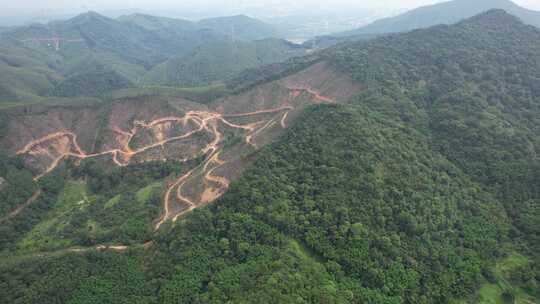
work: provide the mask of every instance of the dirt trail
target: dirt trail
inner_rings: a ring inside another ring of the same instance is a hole
[[[16,216],[32,203],[34,203],[41,194],[41,190],[38,190],[23,204],[19,206],[7,215],[2,218],[0,218],[0,224],[1,224],[6,221],[11,219]]]
[[[312,88],[304,88],[301,90],[303,90],[312,95],[318,100],[325,102],[331,103],[335,103],[335,100],[332,99],[328,97],[320,95],[320,93],[316,91],[311,89]]]
[[[196,169],[196,167],[178,179],[175,183],[168,187],[164,195],[163,200],[163,214],[160,220],[156,223],[155,228],[157,231],[163,223],[171,218],[169,206],[171,194],[175,188],[180,187],[184,183],[186,179],[190,177]],[[190,206],[190,207],[195,205],[194,203],[186,199],[182,199],[177,193],[177,199],[187,202]]]
[[[288,116],[289,112],[286,112],[283,116],[280,122],[280,123],[282,127],[283,128],[285,129],[287,127],[286,122],[286,120]]]
[[[189,138],[199,133],[205,132],[213,135],[213,140],[196,155],[208,155],[202,164],[178,178],[175,182],[168,186],[163,197],[163,212],[155,226],[157,230],[165,222],[172,219],[174,221],[184,214],[198,207],[197,203],[182,195],[182,189],[189,180],[199,173],[205,186],[202,203],[206,203],[218,197],[227,189],[229,182],[225,177],[214,175],[215,170],[227,163],[219,159],[223,137],[219,129],[219,122],[227,127],[244,131],[244,139],[247,144],[256,147],[252,140],[263,131],[279,123],[282,128],[287,128],[286,121],[289,113],[296,108],[289,103],[304,93],[311,95],[313,99],[319,102],[333,103],[333,100],[308,87],[289,88],[289,96],[279,107],[244,113],[235,113],[225,114],[208,111],[189,111],[182,117],[163,117],[148,122],[142,121],[134,121],[132,129],[127,131],[123,130],[117,126],[110,127],[112,131],[118,134],[116,140],[120,148],[90,154],[85,152],[78,144],[77,135],[67,130],[56,132],[31,141],[18,151],[18,155],[40,156],[50,159],[50,163],[43,172],[34,178],[38,179],[54,170],[65,157],[73,157],[80,160],[109,155],[116,166],[128,166],[133,156],[143,153],[151,149],[165,145],[172,142]],[[130,147],[131,140],[142,130],[156,130],[161,131],[164,124],[179,123],[185,126],[190,122],[196,125],[195,129],[178,136],[163,138],[164,132],[155,132],[153,140],[158,140],[135,150]],[[277,114],[272,118],[244,124],[237,124],[230,122],[226,118],[240,118],[263,115],[266,114]],[[188,208],[176,213],[172,211],[171,205],[179,203],[186,204]]]

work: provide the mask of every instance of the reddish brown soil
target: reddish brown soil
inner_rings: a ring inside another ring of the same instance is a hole
[[[80,110],[76,113],[66,114],[60,110],[42,113],[36,130],[30,123],[37,116],[33,115],[16,120],[12,128],[17,135],[17,128],[22,128],[20,138],[7,140],[16,148],[16,154],[23,156],[28,164],[38,172],[36,180],[54,170],[64,159],[69,157],[81,160],[89,158],[107,158],[118,167],[146,161],[174,159],[185,161],[206,154],[206,159],[198,166],[169,184],[163,196],[163,213],[155,223],[156,230],[168,220],[175,220],[184,214],[200,206],[210,203],[223,194],[232,180],[238,177],[251,160],[244,155],[272,141],[294,120],[306,105],[317,103],[331,103],[347,100],[361,88],[350,79],[334,71],[326,63],[319,63],[295,75],[257,87],[243,94],[218,100],[208,106],[181,101],[171,102],[163,107],[150,101],[140,103],[120,102],[113,105],[108,118],[108,127],[92,137],[87,128],[97,129],[97,125],[90,123],[88,128],[81,126],[91,117],[99,116],[88,109]],[[238,134],[244,141],[224,149],[223,144],[227,134]],[[93,147],[99,135],[101,144],[95,151]],[[64,121],[63,116],[68,116],[68,122]]]

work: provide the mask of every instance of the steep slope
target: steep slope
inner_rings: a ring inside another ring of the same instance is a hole
[[[52,69],[58,57],[36,50],[26,47],[23,42],[8,38],[2,38],[0,42],[0,100],[5,101],[18,101],[19,99],[28,98],[35,96],[48,94],[54,87],[55,81],[61,79],[61,75]]]
[[[207,105],[195,103],[179,98],[152,96],[122,100],[103,106],[96,105],[72,107],[33,107],[10,110],[7,119],[6,134],[17,134],[17,136],[5,136],[1,141],[2,147],[24,159],[26,165],[34,170],[36,181],[67,165],[83,163],[82,174],[92,175],[107,168],[175,160],[181,163],[203,161],[182,175],[164,182],[162,217],[155,221],[155,227],[159,228],[162,224],[196,208],[212,202],[226,190],[231,180],[235,180],[251,161],[248,155],[275,139],[309,104],[343,102],[362,88],[322,62],[291,76],[272,82],[260,85],[244,93],[219,99]],[[107,165],[94,169],[84,166],[86,162]]]
[[[517,244],[535,261],[522,267],[532,269],[527,272],[530,279],[521,279],[522,284],[534,295],[540,272],[540,258],[535,241],[527,232],[535,229],[535,223],[529,219],[523,220],[524,213],[535,212],[540,194],[540,160],[537,155],[540,150],[539,126],[540,108],[539,90],[540,78],[540,29],[521,23],[518,19],[501,10],[494,10],[452,26],[438,26],[431,29],[377,39],[369,43],[352,45],[327,52],[327,58],[334,58],[334,62],[370,88],[356,102],[365,106],[416,127],[420,131],[430,135],[432,148],[441,153],[503,202],[516,228],[515,233]],[[515,273],[515,277],[521,277],[519,268]]]
[[[64,57],[71,58],[89,50],[115,53],[130,62],[142,64],[151,64],[162,59],[168,45],[166,41],[158,40],[152,32],[139,27],[127,25],[93,12],[89,12],[65,21],[58,21],[42,25],[17,28],[6,35],[14,39],[25,42],[28,46],[58,52]]]
[[[436,143],[452,159],[463,164],[464,169],[479,176],[487,183],[491,177],[503,178],[504,174],[494,172],[505,169],[493,165],[500,162],[517,164],[526,160],[537,163],[536,152],[540,147],[536,134],[538,130],[538,82],[540,78],[540,30],[523,24],[516,18],[500,10],[494,10],[452,26],[439,26],[423,31],[419,31],[377,39],[369,43],[352,45],[327,52],[326,56],[344,69],[348,70],[355,78],[371,88],[370,94],[381,94],[394,100],[402,98],[410,102],[411,109],[402,105],[404,111],[416,109],[417,113],[410,118],[420,124],[425,123],[426,130],[434,132]],[[503,156],[499,152],[513,146],[511,153]],[[376,92],[383,86],[387,88],[384,92]]]
[[[228,41],[214,42],[203,44],[195,50],[183,56],[174,57],[159,65],[152,69],[145,77],[144,83],[174,86],[196,86],[229,79],[244,70],[282,61],[294,56],[300,56],[306,54],[306,49],[302,47],[289,43],[283,40],[273,39],[266,39],[249,42],[237,41]]]
[[[5,33],[0,40],[0,46],[2,77],[2,94],[0,101],[4,102],[37,100],[41,97],[63,92],[59,95],[66,95],[66,83],[73,83],[75,76],[85,81],[83,90],[74,95],[80,96],[91,91],[93,96],[98,95],[104,87],[95,87],[91,85],[100,83],[100,75],[95,73],[95,66],[108,66],[111,75],[118,74],[117,79],[124,78],[136,83],[138,75],[145,73],[145,67],[149,67],[167,58],[171,48],[166,40],[157,41],[151,32],[139,27],[129,26],[94,13],[87,13],[68,20],[55,22],[45,25],[37,25],[15,28]]]
[[[376,21],[364,27],[351,31],[339,34],[338,36],[347,36],[371,34],[379,34],[405,32],[420,28],[425,28],[440,24],[452,24],[489,10],[494,9],[501,9],[511,14],[520,18],[523,22],[540,28],[540,12],[529,10],[521,7],[509,0],[477,0],[473,1],[463,0],[453,0],[450,1],[428,6],[418,8],[397,16]]]
[[[195,301],[206,298],[209,302],[235,302],[252,301],[284,303],[294,301],[338,303],[413,303],[419,300],[429,303],[443,303],[452,297],[464,295],[476,282],[481,267],[497,254],[497,236],[505,234],[504,212],[488,193],[483,192],[459,170],[438,153],[429,151],[427,137],[404,125],[354,107],[320,106],[311,109],[277,145],[263,152],[256,164],[231,189],[216,205],[188,217],[154,243],[155,249],[139,250],[140,255],[152,257],[144,262],[140,259],[128,269],[151,268],[145,276],[161,288],[140,289],[147,297],[163,303]],[[108,278],[98,270],[90,277],[85,274],[77,275],[60,296],[63,301],[117,301],[127,293],[118,278]],[[2,276],[9,285],[3,290],[5,299],[14,299],[10,290],[18,290],[23,282],[32,293],[22,292],[31,299],[57,289],[59,280],[50,280],[40,283],[30,276],[36,264],[30,256],[16,273],[10,266],[2,266]],[[53,256],[47,262],[69,268],[87,264],[87,257],[82,256],[80,262],[73,264],[68,257],[60,259]],[[67,275],[55,272],[58,267],[48,267],[45,275],[63,278]],[[102,292],[97,292],[91,280],[102,283],[111,280]],[[118,255],[118,259],[134,255]],[[101,259],[112,255],[97,255]],[[178,267],[162,267],[171,264]]]
[[[88,96],[101,97],[105,94],[111,91],[130,87],[133,87],[133,83],[112,69],[98,64],[82,72],[74,73],[65,78],[63,81],[57,84],[52,94],[56,96],[68,97],[83,96]]]

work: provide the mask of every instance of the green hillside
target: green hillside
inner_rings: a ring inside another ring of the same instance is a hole
[[[540,139],[535,135],[538,131],[538,104],[540,73],[540,30],[524,25],[516,18],[500,10],[494,10],[453,26],[439,26],[427,30],[377,39],[367,44],[359,44],[328,51],[324,56],[371,88],[363,94],[363,100],[371,103],[373,107],[393,106],[384,111],[392,109],[403,118],[417,124],[432,135],[434,146],[470,174],[486,185],[501,186],[496,189],[501,195],[510,190],[507,196],[521,201],[538,196],[539,192],[526,186],[536,181],[534,167],[537,161],[535,151],[540,148]],[[520,183],[523,188],[516,188]]]
[[[100,97],[109,92],[120,89],[128,88],[134,86],[128,80],[109,68],[101,66],[97,66],[89,70],[74,74],[67,77],[54,88],[53,95],[62,97],[91,96]]]
[[[536,239],[529,233],[537,228],[535,222],[540,194],[540,162],[537,156],[540,146],[538,135],[540,67],[540,30],[524,25],[516,18],[500,10],[495,10],[452,26],[439,26],[431,29],[377,39],[370,43],[353,45],[327,52],[327,58],[370,87],[357,101],[376,111],[385,113],[416,127],[421,132],[429,136],[432,149],[439,152],[502,202],[515,228],[511,233],[521,249],[535,260],[532,265],[526,264],[527,276],[517,279],[526,285],[529,292],[536,293],[540,264]],[[513,275],[519,277],[522,270],[518,269]],[[524,214],[533,214],[532,218]]]
[[[89,12],[65,21],[57,21],[44,25],[35,25],[16,28],[5,35],[24,42],[27,46],[51,52],[56,52],[65,58],[72,58],[87,50],[95,50],[112,52],[130,62],[149,65],[163,59],[168,45],[166,41],[156,38],[152,32],[140,27],[127,25],[93,12]],[[58,44],[54,41],[55,37],[60,39]]]
[[[173,86],[196,86],[229,79],[244,70],[282,61],[294,56],[300,56],[306,53],[306,49],[289,43],[283,40],[273,39],[267,39],[250,42],[236,41],[229,41],[213,42],[202,45],[193,51],[184,56],[174,57],[157,66],[146,75],[144,82],[147,84],[155,84]]]
[[[58,57],[54,55],[50,55],[45,52],[26,47],[22,42],[8,38],[4,38],[0,40],[0,101],[7,101],[11,102],[23,99],[31,99],[40,95],[48,95],[52,90],[56,82],[61,79],[61,75],[54,70],[53,68]]]
[[[164,232],[156,245],[159,259],[140,260],[127,268],[117,261],[131,256],[100,255],[95,258],[105,260],[122,270],[112,278],[100,270],[70,279],[63,293],[47,299],[43,295],[57,290],[69,273],[57,270],[75,267],[72,257],[52,256],[46,260],[49,270],[43,275],[54,276],[56,280],[36,281],[31,275],[41,263],[30,263],[35,257],[24,257],[14,265],[23,270],[15,273],[7,265],[2,268],[3,281],[9,282],[2,298],[15,300],[13,291],[18,290],[30,301],[39,296],[42,301],[82,302],[105,301],[117,302],[127,294],[143,293],[147,299],[144,303],[205,302],[242,302],[246,300],[279,303],[294,301],[338,303],[354,302],[383,303],[399,303],[423,300],[427,303],[443,303],[451,297],[465,296],[477,285],[482,269],[502,253],[496,248],[508,229],[502,206],[441,155],[429,149],[428,138],[412,128],[357,106],[320,106],[307,112],[301,121],[279,143],[259,156],[259,162],[213,207],[195,212],[171,231]],[[124,289],[124,281],[133,278],[129,272],[143,262],[149,270],[144,276],[155,283],[148,285],[138,279],[137,293]],[[77,268],[90,263],[93,255],[78,257]],[[18,285],[28,284],[24,292]],[[176,267],[165,267],[172,262]],[[161,286],[157,291],[154,284]]]

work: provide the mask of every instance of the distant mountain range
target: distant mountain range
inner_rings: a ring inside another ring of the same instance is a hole
[[[4,180],[0,194],[0,297],[3,303],[306,303],[435,304],[540,303],[540,30],[501,10],[492,10],[450,25],[443,25],[344,44],[245,74],[236,82],[238,90],[202,101],[155,87],[119,90],[103,101],[79,103],[68,97],[66,104],[43,103],[0,110],[0,174]],[[191,25],[163,19],[142,26],[84,15],[65,27],[80,30],[66,33],[74,39],[57,47],[55,41],[21,42],[15,38],[0,43],[0,85],[10,90],[18,81],[35,91],[48,81],[60,95],[91,94],[130,84],[115,76],[132,66],[145,71],[151,55],[174,53],[144,41],[151,32],[156,44],[175,30],[161,30],[160,22],[172,22],[171,28]],[[197,46],[185,56],[170,56],[165,65],[182,72],[171,80],[185,81],[197,66],[210,77],[237,65],[279,57],[289,47],[280,40],[245,41],[229,39]],[[147,61],[142,53],[151,50]]]
[[[252,41],[280,36],[270,24],[243,15],[202,20],[198,22],[139,14],[128,15],[113,19],[94,12],[89,12],[64,21],[56,21],[45,24],[37,24],[0,30],[0,102],[17,102],[23,100],[34,100],[44,96],[101,96],[104,92],[121,88],[138,86],[145,79],[154,79],[160,68],[167,67],[167,75],[180,75],[185,69],[196,72],[190,74],[188,83],[201,83],[203,78],[214,81],[225,75],[231,75],[245,67],[250,68],[283,60],[302,53],[284,41],[273,39],[262,42]],[[206,54],[216,56],[219,50],[226,50],[229,60],[226,65],[206,64],[213,61]],[[170,63],[189,54],[198,54],[188,62],[181,65]],[[171,81],[171,76],[164,76],[168,83],[182,85],[184,81]],[[203,64],[189,68],[190,62]],[[152,70],[151,76],[145,77],[145,73]],[[179,72],[170,69],[182,67]]]
[[[243,15],[230,16],[205,19],[195,22],[179,19],[140,14],[130,14],[132,15],[122,16],[118,18],[119,21],[139,26],[153,31],[157,31],[161,33],[203,32],[211,32],[236,39],[247,40],[254,40],[280,36],[278,30],[271,25],[256,19]]]
[[[379,20],[358,29],[337,34],[337,36],[347,36],[371,34],[380,34],[404,32],[420,28],[425,28],[440,24],[452,24],[464,19],[468,18],[491,9],[502,9],[511,14],[521,19],[524,23],[540,27],[540,12],[529,10],[521,7],[509,0],[455,0],[418,8],[394,17]]]

